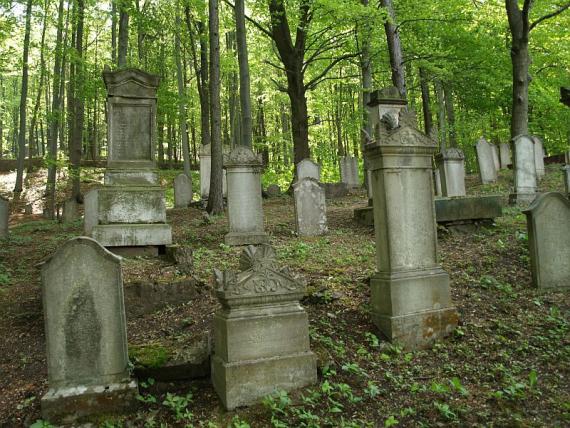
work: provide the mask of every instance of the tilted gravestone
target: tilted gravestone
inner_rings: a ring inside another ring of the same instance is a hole
[[[510,149],[509,144],[505,143],[501,143],[499,147],[499,151],[500,163],[501,169],[507,169],[509,165],[511,165],[512,164],[511,153]]]
[[[214,351],[212,361],[212,382],[226,409],[233,409],[239,406],[253,404],[277,389],[291,390],[315,383],[317,378],[316,359],[309,346],[308,316],[299,303],[306,291],[304,283],[292,275],[289,271],[278,266],[274,249],[266,244],[257,247],[249,246],[242,253],[240,261],[241,273],[216,271],[217,295],[223,307],[214,316]]]
[[[495,165],[493,150],[491,146],[485,139],[486,138],[481,137],[475,146],[476,150],[479,168],[480,177],[482,184],[494,183],[497,179],[497,171]]]
[[[512,140],[514,159],[514,191],[509,197],[510,203],[515,204],[527,204],[533,201],[536,196],[537,188],[537,180],[534,147],[535,143],[531,137],[527,135],[519,135]]]
[[[373,204],[376,248],[376,272],[371,279],[371,309],[373,321],[390,341],[398,342],[408,349],[421,348],[450,333],[457,327],[458,316],[451,300],[449,276],[440,266],[437,255],[437,235],[434,206],[432,157],[436,149],[436,143],[416,128],[414,115],[402,111],[396,121],[394,117],[386,117],[378,123],[375,141],[364,146],[372,174]]]
[[[155,168],[154,150],[155,144],[158,77],[136,69],[126,69],[114,72],[105,71],[103,75],[108,94],[107,101],[108,141],[109,150],[103,187],[89,191],[85,198],[85,233],[107,247],[163,246],[172,243],[171,228],[166,222],[166,215],[164,191],[160,186]]]
[[[191,178],[186,175],[182,173],[177,176],[174,180],[173,186],[174,188],[174,204],[175,208],[185,208],[189,206],[192,201],[192,182]]]
[[[309,159],[304,159],[298,163],[296,167],[297,175],[297,180],[301,180],[304,178],[312,178],[320,182],[321,166]]]
[[[0,239],[8,236],[9,230],[9,201],[5,198],[0,195]]]
[[[537,179],[540,180],[545,175],[544,152],[544,148],[542,140],[539,137],[533,136],[531,137],[534,142],[534,148],[535,164]]]
[[[41,400],[42,418],[52,422],[71,423],[92,415],[120,412],[130,409],[136,404],[137,387],[136,382],[131,380],[129,376],[125,312],[120,258],[112,254],[91,238],[80,237],[69,240],[44,263],[41,270],[43,306],[47,347],[47,360],[49,389]]]
[[[451,147],[435,156],[439,165],[441,193],[444,197],[466,196],[465,182],[465,157],[463,153],[460,149]]]
[[[261,183],[261,172],[263,168],[261,156],[254,154],[252,150],[244,146],[236,146],[224,160],[224,167],[227,171],[228,183],[228,212],[229,232],[225,237],[225,244],[230,245],[249,245],[267,243],[269,238],[264,229]]]
[[[528,239],[533,285],[538,288],[545,289],[559,288],[570,289],[570,201],[559,193],[551,192],[538,196],[524,213],[527,218]]]
[[[318,181],[313,178],[305,178],[293,184],[296,221],[296,228],[298,236],[314,236],[321,235],[327,232],[326,203],[324,187]]]
[[[349,188],[356,188],[360,187],[360,183],[358,169],[358,160],[356,157],[346,156],[340,158],[340,164],[341,182],[346,183]]]

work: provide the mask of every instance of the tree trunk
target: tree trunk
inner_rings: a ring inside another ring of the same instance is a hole
[[[175,58],[177,70],[177,82],[179,101],[179,126],[180,131],[183,155],[184,174],[191,179],[190,160],[186,119],[186,104],[184,86],[184,79],[180,54],[181,54],[181,46],[179,34],[175,34]],[[177,9],[176,16],[176,25],[179,29],[181,25],[181,20]]]
[[[392,0],[381,0],[381,5],[387,10],[389,18],[384,24],[390,59],[392,81],[395,87],[397,87],[400,94],[403,99],[406,99],[407,93],[405,78],[405,72],[403,64],[403,57],[399,32],[396,22],[396,18]]]
[[[429,136],[431,136],[433,131],[433,124],[431,108],[430,101],[430,94],[428,82],[428,76],[425,68],[421,67],[419,68],[420,80],[421,91],[422,97],[422,108],[424,121],[424,125],[425,133]]]
[[[117,0],[111,0],[111,59],[113,64],[117,64],[117,9],[116,4]]]
[[[252,115],[250,95],[250,82],[247,45],[246,36],[244,0],[235,0],[235,11],[236,29],[237,47],[239,70],[241,121],[241,144],[248,147],[252,148]]]
[[[119,68],[123,68],[127,66],[128,38],[129,40],[129,17],[127,8],[125,4],[125,0],[119,0],[120,4],[119,5],[120,16],[119,17],[119,29],[118,52],[118,62],[117,64]]]
[[[441,153],[445,151],[446,143],[446,119],[445,110],[444,93],[441,81],[435,79],[434,85],[437,99],[438,107],[438,125],[440,149]]]
[[[218,0],[209,0],[209,21],[210,59],[209,63],[210,67],[210,97],[211,119],[211,162],[210,189],[207,207],[207,212],[214,215],[223,212],[223,195],[222,191],[223,169],[221,130],[220,78],[220,58],[219,29]]]
[[[456,148],[457,144],[455,124],[455,115],[453,101],[453,96],[450,82],[447,82],[443,84],[446,114],[447,118],[447,124],[449,139],[449,143],[450,147]]]
[[[14,193],[21,193],[22,189],[26,144],[26,112],[28,85],[28,63],[30,39],[32,7],[32,0],[28,0],[26,8],[26,19],[24,40],[23,59],[22,73],[21,92],[19,112],[18,154],[17,161],[17,172],[16,181],[14,189]]]

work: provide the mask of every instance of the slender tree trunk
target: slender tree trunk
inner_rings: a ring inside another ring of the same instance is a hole
[[[421,91],[422,97],[422,108],[423,112],[424,124],[425,133],[429,136],[431,136],[433,131],[433,124],[431,108],[430,101],[430,94],[428,82],[428,78],[427,71],[422,67],[419,68],[420,80]]]
[[[241,144],[248,147],[252,147],[252,115],[250,95],[250,83],[248,55],[246,36],[245,17],[244,0],[235,0],[235,11],[236,29],[237,47],[239,70],[241,121]]]
[[[179,117],[180,131],[183,155],[184,172],[191,180],[190,157],[188,143],[188,138],[186,122],[186,105],[184,85],[184,79],[180,54],[181,48],[180,38],[178,34],[175,34],[175,58],[177,70],[177,82],[179,101]],[[179,29],[181,25],[181,20],[177,9],[176,18],[176,25]]]
[[[401,97],[405,99],[407,95],[407,92],[405,80],[405,70],[403,64],[403,57],[399,32],[396,22],[396,18],[392,0],[381,0],[381,5],[387,10],[389,18],[384,24],[387,40],[390,59],[392,81],[395,87],[397,87]]]
[[[28,83],[28,63],[30,39],[32,7],[32,0],[28,0],[26,8],[26,19],[24,40],[23,59],[22,73],[21,92],[19,114],[18,152],[17,163],[17,172],[16,181],[14,189],[14,193],[21,193],[22,189],[26,144],[26,114]]]
[[[129,40],[129,16],[127,6],[125,3],[125,0],[119,0],[119,28],[118,51],[118,67],[123,68],[127,66],[128,38]]]
[[[362,81],[363,91],[362,95],[363,109],[363,120],[362,145],[366,143],[367,138],[371,137],[373,132],[370,119],[370,114],[367,106],[370,101],[370,94],[372,90],[373,83],[372,70],[372,65],[370,57],[370,48],[369,44],[370,32],[370,27],[367,21],[361,30],[361,57],[360,55]],[[362,0],[362,4],[368,8],[369,0]]]
[[[117,0],[111,0],[111,58],[113,64],[117,64],[117,4],[116,6]]]
[[[441,82],[437,79],[434,83],[438,106],[438,125],[440,149],[441,152],[444,152],[446,147],[446,117],[445,110],[444,91]]]
[[[449,137],[449,143],[450,147],[457,147],[457,142],[455,126],[455,115],[453,101],[453,96],[450,82],[446,82],[443,86],[446,112],[448,133]]]
[[[207,212],[211,214],[218,214],[223,212],[223,195],[222,191],[223,169],[221,130],[220,80],[220,60],[219,29],[218,0],[209,0],[209,18],[210,62],[209,60],[210,70],[209,76],[210,92],[211,124],[211,162],[210,189],[207,208]]]

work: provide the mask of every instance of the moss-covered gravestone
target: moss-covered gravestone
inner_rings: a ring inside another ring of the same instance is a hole
[[[291,390],[316,382],[316,359],[309,347],[308,319],[306,313],[299,303],[305,292],[305,286],[286,269],[278,268],[274,249],[266,244],[258,247],[250,246],[243,251],[240,262],[241,273],[216,271],[217,294],[223,308],[214,317],[214,354],[212,360],[212,380],[215,389],[227,410],[254,403],[277,389]]]
[[[61,247],[42,266],[42,293],[45,324],[49,389],[41,401],[42,417],[51,422],[73,423],[96,415],[121,412],[133,408],[136,404],[137,384],[129,378],[126,327],[120,258],[112,254],[91,238],[80,237],[69,240]]]

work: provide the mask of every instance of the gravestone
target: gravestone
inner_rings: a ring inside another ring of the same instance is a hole
[[[277,197],[281,195],[281,191],[280,187],[276,184],[272,184],[267,187],[266,192],[269,198],[270,197]]]
[[[501,168],[499,153],[499,150],[497,146],[493,144],[490,144],[492,149],[494,165],[495,165],[495,169],[497,173]]]
[[[416,120],[412,113],[402,111],[397,119],[388,116],[377,124],[377,139],[365,146],[366,155],[372,172],[373,205],[376,249],[376,272],[371,279],[371,310],[374,323],[390,341],[399,343],[408,349],[422,348],[452,332],[457,325],[458,316],[451,300],[448,274],[439,266],[437,252],[437,235],[434,206],[432,157],[436,149],[436,143],[416,128]]]
[[[460,149],[451,147],[436,155],[436,160],[439,166],[440,177],[441,195],[444,197],[466,196],[465,181],[465,165],[464,167],[465,158],[463,153]]]
[[[55,252],[41,267],[42,293],[47,349],[48,390],[41,400],[42,418],[51,422],[73,423],[90,416],[131,410],[136,404],[137,388],[136,382],[130,379],[121,265],[121,259],[108,251],[93,239],[85,237],[78,237],[68,241]]]
[[[435,195],[438,196],[442,196],[442,192],[441,175],[439,168],[435,168],[433,172],[434,180],[434,185]]]
[[[570,165],[570,151],[566,151],[568,152],[565,152],[565,163],[566,165]]]
[[[528,204],[533,201],[536,196],[537,188],[537,181],[534,148],[535,143],[531,137],[527,135],[519,135],[512,140],[512,144],[514,157],[514,189],[509,198],[511,204]]]
[[[305,178],[312,178],[318,181],[320,181],[321,166],[309,159],[304,159],[298,163],[296,167],[297,173],[297,181],[301,180]]]
[[[325,189],[325,195],[326,199],[335,199],[344,197],[348,195],[349,191],[348,187],[346,183],[319,183]]]
[[[497,179],[497,171],[495,165],[493,150],[491,146],[485,139],[486,138],[481,137],[478,141],[475,147],[477,155],[479,170],[480,177],[482,184],[494,183]]]
[[[158,182],[154,158],[155,146],[158,77],[136,69],[126,69],[113,72],[106,70],[103,75],[108,94],[107,101],[108,142],[109,150],[103,187],[89,191],[85,198],[85,232],[106,247],[128,247],[163,246],[172,243],[171,228],[166,222],[165,195]]]
[[[511,155],[511,153],[509,145],[505,143],[501,143],[499,147],[499,152],[501,168],[504,169],[508,169],[508,166],[512,164]]]
[[[182,173],[177,176],[174,180],[173,187],[174,185],[174,204],[175,208],[185,208],[189,206],[192,201],[193,194],[192,193],[192,180],[187,175]]]
[[[321,235],[327,232],[325,190],[318,181],[313,178],[305,178],[293,184],[296,221],[296,228],[298,236],[314,236]]]
[[[228,209],[229,233],[225,235],[225,244],[230,245],[243,245],[268,243],[269,238],[264,229],[261,183],[261,174],[263,167],[261,155],[254,154],[252,150],[244,146],[236,146],[224,160],[224,167],[227,171],[228,181]]]
[[[570,165],[566,165],[562,167],[564,181],[566,194],[569,198],[570,196]]]
[[[360,183],[358,169],[358,159],[355,157],[346,156],[340,158],[340,164],[341,182],[346,184],[350,188],[356,188],[360,187]]]
[[[294,276],[289,271],[278,266],[274,249],[266,244],[257,247],[249,246],[242,253],[240,261],[241,272],[216,271],[217,295],[222,307],[214,316],[214,350],[212,360],[212,382],[225,407],[230,410],[243,405],[255,404],[263,397],[278,389],[291,390],[315,383],[317,379],[316,359],[309,346],[308,316],[299,303],[306,290],[304,283]]]
[[[570,201],[559,193],[551,192],[538,196],[524,212],[527,218],[528,241],[531,265],[533,284],[535,288],[546,289],[561,288],[570,289]]]
[[[8,237],[9,229],[9,200],[5,198],[0,195],[0,239]]]
[[[537,181],[543,178],[545,174],[544,153],[544,148],[542,140],[539,137],[533,136],[531,137],[534,142],[534,150],[535,162]]]
[[[32,215],[33,213],[33,205],[31,204],[26,204],[24,208],[24,214],[27,215]]]
[[[62,215],[61,219],[63,223],[69,223],[74,221],[79,218],[78,211],[78,204],[75,198],[71,198],[63,202]]]
[[[200,195],[202,200],[207,200],[209,196],[210,185],[211,167],[211,145],[210,144],[206,145],[202,145],[200,149],[199,155],[200,159]],[[227,181],[226,170],[223,170],[222,189],[223,197],[227,197]],[[226,151],[224,148],[224,155]]]

